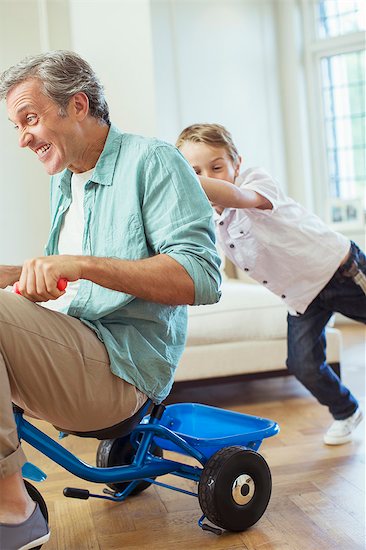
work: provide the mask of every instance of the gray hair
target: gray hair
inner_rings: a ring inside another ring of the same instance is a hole
[[[87,62],[74,52],[63,50],[58,50],[27,57],[5,71],[0,76],[0,100],[4,99],[12,87],[30,78],[35,78],[40,81],[45,95],[60,106],[60,116],[65,116],[67,107],[72,96],[80,92],[85,93],[89,100],[89,109],[90,115],[110,125],[109,110],[104,93],[104,89],[94,71]]]

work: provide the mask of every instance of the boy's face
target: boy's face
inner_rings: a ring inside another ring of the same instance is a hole
[[[210,146],[204,143],[195,143],[186,141],[179,148],[183,155],[191,165],[197,174],[196,175],[225,180],[231,183],[234,183],[235,179],[239,174],[240,164],[241,159],[235,164],[224,147],[218,147]]]

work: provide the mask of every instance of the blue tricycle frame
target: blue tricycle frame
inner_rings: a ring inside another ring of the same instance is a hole
[[[243,531],[258,521],[266,509],[270,498],[272,485],[270,470],[265,460],[257,451],[263,440],[278,433],[280,427],[272,420],[195,403],[178,403],[169,405],[154,405],[151,413],[147,416],[148,403],[141,408],[136,418],[136,425],[126,433],[122,430],[115,438],[105,439],[102,435],[96,458],[97,466],[92,466],[82,461],[59,443],[41,431],[23,417],[23,411],[15,406],[14,413],[20,440],[25,441],[75,476],[91,482],[105,484],[110,488],[103,488],[103,494],[93,494],[84,489],[64,488],[64,496],[85,499],[92,497],[121,502],[131,495],[137,494],[153,484],[198,497],[203,514],[198,521],[200,527],[218,534],[224,529],[232,531]],[[199,485],[196,493],[169,484],[160,482],[155,478],[168,474],[194,481]],[[48,476],[36,466],[28,462],[23,467],[23,478],[42,482]],[[192,465],[164,457],[163,450],[191,457],[197,461],[199,465]],[[38,501],[44,514],[48,519],[47,508],[41,494],[27,481],[27,488],[33,499]],[[60,438],[69,435],[61,432]],[[210,524],[204,521],[206,517]]]

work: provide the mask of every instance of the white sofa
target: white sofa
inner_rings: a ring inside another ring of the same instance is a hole
[[[276,372],[283,374],[287,373],[285,362],[287,354],[287,310],[281,299],[262,286],[254,282],[244,274],[237,272],[233,266],[226,261],[226,271],[229,271],[230,277],[225,277],[222,287],[222,297],[219,303],[213,305],[189,307],[188,335],[186,348],[176,372],[175,381],[179,382],[227,377],[238,375],[257,375],[261,373],[272,374]],[[328,327],[327,332],[327,360],[339,374],[341,347],[341,334],[339,330]]]

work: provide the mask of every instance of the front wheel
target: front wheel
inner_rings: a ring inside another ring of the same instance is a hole
[[[199,482],[198,493],[201,509],[210,522],[229,531],[243,531],[256,523],[266,510],[270,498],[272,486],[271,475],[268,465],[262,456],[254,451],[238,446],[222,448],[208,460],[204,468]]]

